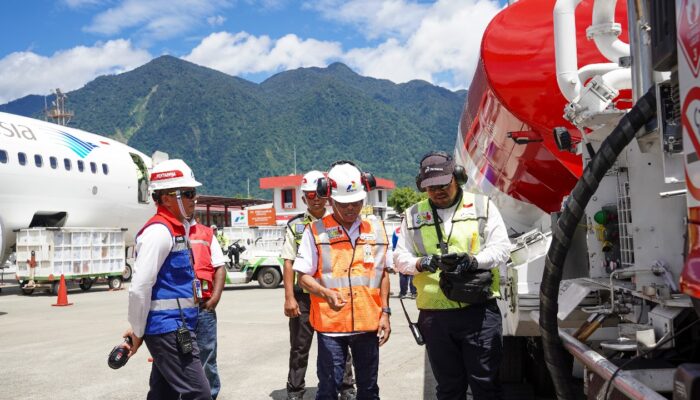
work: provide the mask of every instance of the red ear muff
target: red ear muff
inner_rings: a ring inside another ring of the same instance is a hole
[[[361,181],[365,189],[368,193],[377,187],[376,179],[372,173],[367,172],[363,172],[362,174],[361,172]]]
[[[332,187],[337,187],[335,181],[326,177],[322,178],[318,178],[317,185],[316,191],[317,195],[323,198],[329,198],[331,195]]]

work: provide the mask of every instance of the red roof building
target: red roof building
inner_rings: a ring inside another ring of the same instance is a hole
[[[296,215],[305,211],[306,208],[302,200],[302,194],[299,189],[303,175],[294,175],[265,177],[260,179],[260,189],[273,189],[273,205],[276,212],[278,223],[283,222]],[[392,180],[376,177],[377,188],[371,191],[365,201],[365,205],[367,213],[371,213],[382,219],[386,218],[387,203],[387,199],[391,190],[395,189],[396,185]]]

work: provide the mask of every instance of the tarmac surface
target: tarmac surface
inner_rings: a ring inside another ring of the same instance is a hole
[[[4,287],[0,295],[0,399],[134,399],[146,397],[151,366],[148,351],[144,345],[122,369],[112,370],[107,365],[107,354],[120,340],[121,335],[128,326],[127,319],[128,290],[108,291],[106,284],[97,284],[86,292],[69,287],[68,300],[75,304],[65,307],[51,307],[57,297],[36,292],[30,296],[23,296],[16,285]],[[286,384],[289,342],[288,320],[283,313],[283,289],[260,289],[256,283],[227,286],[217,308],[218,326],[218,362],[222,385],[219,399],[286,399]],[[379,384],[381,397],[387,399],[434,399],[434,382],[424,348],[415,344],[397,298],[392,298],[392,333],[390,339],[380,350]],[[316,391],[316,342],[314,338],[306,376],[307,386],[306,399],[314,399]],[[414,300],[404,300],[414,320],[418,318]],[[392,286],[398,289],[398,277],[392,274]]]
[[[106,284],[95,284],[87,293],[69,285],[68,300],[74,305],[65,307],[51,307],[57,297],[37,292],[29,296],[22,295],[16,284],[2,287],[0,298],[0,399],[137,399],[146,397],[151,366],[147,346],[142,346],[134,357],[120,370],[112,370],[107,365],[107,354],[122,340],[121,336],[127,327],[128,282],[124,290],[109,291]],[[261,289],[255,282],[245,285],[228,285],[217,308],[218,326],[218,364],[222,385],[219,399],[286,400],[289,341],[288,320],[283,313],[283,288]],[[380,350],[379,382],[381,398],[392,400],[434,399],[435,383],[424,347],[417,345],[410,332],[398,299],[393,295],[390,302],[393,312],[391,338]],[[306,376],[307,388],[305,399],[314,399],[317,385],[316,368],[317,343],[314,338]],[[529,387],[504,387],[505,399],[533,399]],[[413,321],[417,319],[418,312],[413,299],[404,300]],[[391,275],[392,292],[398,293],[398,275]],[[5,273],[5,283],[14,279]]]

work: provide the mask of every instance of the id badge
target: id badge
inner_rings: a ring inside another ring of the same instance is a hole
[[[195,303],[198,303],[201,298],[202,300],[202,290],[200,281],[198,279],[194,279],[192,284],[193,290],[193,296]]]
[[[372,252],[372,246],[368,244],[363,245],[364,260],[364,264],[370,264],[370,265],[374,263],[374,258]]]

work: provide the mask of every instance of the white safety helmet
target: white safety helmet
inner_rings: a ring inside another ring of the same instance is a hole
[[[217,230],[217,226],[214,224],[209,227],[213,230]]]
[[[200,182],[196,181],[193,173],[189,166],[183,161],[179,159],[170,159],[162,162],[156,165],[152,170],[150,177],[150,189],[152,192],[165,189],[184,188],[195,187],[202,186]]]
[[[315,192],[317,188],[317,182],[319,178],[323,178],[324,176],[322,172],[315,170],[313,170],[308,172],[303,176],[300,189],[307,192]]]
[[[328,173],[328,178],[331,182],[331,198],[340,203],[351,203],[366,199],[367,194],[362,181],[360,170],[356,167],[350,164],[343,163],[333,166]]]

